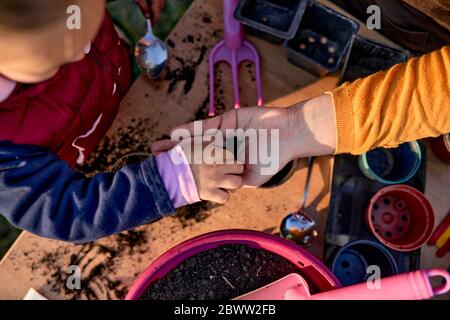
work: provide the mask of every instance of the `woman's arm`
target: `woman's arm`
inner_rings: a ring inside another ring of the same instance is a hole
[[[376,147],[391,147],[409,141],[438,136],[450,132],[450,46],[446,46],[440,50],[411,60],[404,64],[399,64],[387,71],[378,73],[369,77],[345,84],[331,92],[335,116],[337,133],[336,153],[347,153],[360,154]]]
[[[291,136],[296,150],[295,156],[300,157],[324,154],[333,149],[335,153],[361,154],[377,147],[394,147],[402,143],[429,137],[436,137],[450,132],[450,47],[448,46],[440,50],[411,60],[407,63],[397,65],[390,69],[339,87],[331,92],[294,106],[290,110],[291,121],[297,124],[298,131]]]
[[[202,121],[202,130],[218,129],[224,132],[228,129],[257,129],[278,130],[280,139],[278,161],[280,170],[291,159],[340,153],[360,154],[377,147],[392,147],[404,142],[450,133],[450,47],[445,47],[441,50],[412,60],[407,63],[397,65],[387,71],[378,73],[369,77],[345,84],[331,92],[297,104],[289,108],[268,108],[252,107],[231,111],[220,116]],[[244,186],[258,186],[268,181],[271,177],[261,175],[261,163],[247,164],[244,176]],[[192,135],[197,134],[192,123],[179,127],[189,131]],[[152,145],[153,151],[164,150],[164,141]]]

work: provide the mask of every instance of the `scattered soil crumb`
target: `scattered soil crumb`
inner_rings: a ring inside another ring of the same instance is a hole
[[[58,296],[64,295],[68,299],[78,300],[79,299],[123,299],[128,289],[125,284],[113,277],[117,271],[116,263],[125,256],[129,257],[135,255],[142,254],[148,251],[147,242],[147,233],[143,230],[131,230],[109,238],[106,244],[98,242],[74,246],[77,250],[70,251],[62,247],[50,252],[45,253],[39,262],[39,269],[35,262],[30,266],[31,270],[39,270],[43,276],[48,277],[47,285],[50,290]],[[70,289],[67,285],[69,276],[74,275],[67,270],[69,265],[74,265],[79,267],[81,272],[81,289]]]
[[[189,227],[195,223],[205,221],[211,214],[212,209],[217,206],[208,201],[202,201],[197,203],[179,208],[175,217],[181,224],[183,228]]]

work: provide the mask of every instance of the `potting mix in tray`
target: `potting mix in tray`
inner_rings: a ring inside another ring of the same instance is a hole
[[[236,244],[230,244],[201,252],[189,258],[168,273],[162,278],[152,283],[143,293],[139,300],[222,300],[235,298],[278,280],[289,274],[294,273],[300,274],[298,267],[280,256],[264,250],[252,248],[246,245]],[[313,284],[308,282],[312,293],[319,291]]]

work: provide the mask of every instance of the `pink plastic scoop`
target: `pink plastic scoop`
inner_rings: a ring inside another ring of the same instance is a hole
[[[235,300],[418,300],[429,299],[435,296],[447,293],[450,289],[450,274],[446,271],[442,269],[424,270],[415,271],[381,279],[379,284],[379,288],[369,288],[368,284],[364,283],[336,289],[312,295],[310,293],[308,285],[304,278],[297,274],[291,274],[273,283],[237,298]],[[446,283],[437,288],[433,288],[430,282],[431,277],[443,277]]]
[[[242,61],[249,61],[255,64],[256,82],[258,98],[257,105],[262,106],[263,104],[261,82],[260,57],[257,51],[253,45],[244,40],[242,25],[234,18],[234,12],[238,4],[238,0],[224,0],[224,40],[217,44],[213,49],[209,57],[210,91],[210,97],[209,116],[215,116],[215,65],[220,62],[227,62],[231,67],[235,103],[234,108],[239,109],[241,105],[240,101],[239,86],[239,66]]]

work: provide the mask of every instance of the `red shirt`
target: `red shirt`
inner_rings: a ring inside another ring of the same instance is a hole
[[[32,85],[18,84],[8,98],[0,103],[0,140],[10,141],[19,144],[29,144],[41,146],[49,149],[71,165],[83,163],[108,130],[118,112],[120,100],[128,89],[131,83],[131,66],[128,46],[120,40],[114,28],[110,17],[107,13],[95,40],[91,44],[91,49],[82,61],[63,66],[54,77],[46,81]]]

